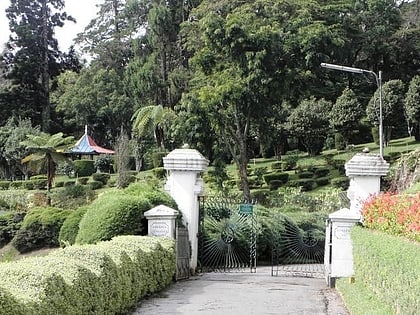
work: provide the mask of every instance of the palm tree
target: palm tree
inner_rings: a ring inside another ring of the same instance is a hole
[[[168,107],[164,107],[161,105],[150,105],[138,109],[134,114],[132,119],[133,121],[133,129],[137,132],[140,137],[145,136],[153,132],[158,148],[164,150],[164,142],[165,138],[164,136],[165,132],[169,127],[170,122],[174,119],[175,115],[174,111]]]
[[[27,135],[25,140],[21,142],[21,145],[25,146],[27,150],[31,153],[22,159],[22,164],[29,163],[29,166],[39,172],[42,170],[46,170],[47,174],[47,205],[51,205],[51,200],[49,195],[54,177],[55,177],[56,167],[59,163],[66,160],[64,152],[70,145],[74,143],[74,137],[71,136],[63,138],[63,133],[60,132],[53,135],[50,135],[46,133],[42,133],[38,135]]]

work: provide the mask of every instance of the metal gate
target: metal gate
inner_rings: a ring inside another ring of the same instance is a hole
[[[284,214],[278,213],[272,217],[273,226],[272,235],[272,276],[289,276],[312,277],[320,278],[324,277],[324,268],[323,263],[324,257],[325,231],[310,228],[312,227],[301,228]]]
[[[220,196],[204,197],[200,197],[199,253],[199,266],[201,272],[216,271],[220,272],[235,271],[244,271],[248,269],[254,273],[256,269],[256,221],[253,204],[243,203],[233,198]]]
[[[190,274],[190,246],[189,242],[188,229],[185,227],[177,227],[176,232],[176,257],[177,261],[176,276],[176,280],[185,279],[189,278]]]

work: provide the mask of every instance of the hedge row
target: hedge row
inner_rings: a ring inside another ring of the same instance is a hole
[[[73,246],[58,250],[50,255],[42,257],[35,257],[9,263],[0,263],[0,313],[11,315],[54,315],[58,314],[69,315],[96,314],[100,315],[113,314],[125,314],[131,309],[145,296],[162,289],[170,283],[175,272],[176,259],[173,241],[168,239],[136,236],[120,236],[112,240],[94,245]]]
[[[393,309],[394,314],[417,314],[420,307],[420,260],[419,258],[420,246],[419,242],[410,242],[403,238],[389,235],[381,232],[377,232],[359,227],[355,227],[352,231],[352,239],[354,263],[355,275],[356,282],[361,282],[364,287],[375,297],[382,303]]]
[[[38,189],[36,190],[46,189],[47,185],[47,179],[39,178],[31,178],[30,180],[26,180],[6,181],[0,181],[0,190],[15,189],[24,189],[31,190]]]

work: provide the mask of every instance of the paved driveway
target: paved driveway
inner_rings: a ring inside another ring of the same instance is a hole
[[[257,269],[257,273],[208,273],[192,277],[190,279],[177,282],[158,294],[144,300],[131,315],[147,315],[174,314],[201,315],[220,314],[224,315],[233,314],[243,315],[254,314],[262,315],[267,314],[324,314],[333,315],[348,314],[340,297],[335,290],[327,288],[326,284],[324,279],[280,276],[272,277],[270,268],[264,267]]]

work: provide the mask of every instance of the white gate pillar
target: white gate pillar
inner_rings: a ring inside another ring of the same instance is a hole
[[[358,153],[349,161],[345,164],[346,174],[350,180],[350,185],[347,192],[347,195],[350,200],[350,210],[354,213],[360,214],[363,202],[367,200],[370,195],[377,195],[380,191],[380,182],[381,176],[384,176],[388,173],[389,165],[379,154],[370,154],[368,150],[365,150],[364,153]]]
[[[361,212],[363,203],[368,199],[370,195],[377,195],[380,191],[380,178],[388,173],[389,165],[379,154],[370,154],[367,149],[362,153],[358,153],[349,161],[345,164],[346,174],[350,179],[350,185],[347,191],[347,195],[350,200],[350,209],[345,208],[337,211],[329,215],[327,222],[324,261],[325,271],[325,275],[327,282],[331,287],[335,287],[335,278],[348,277],[354,275],[353,264],[352,244],[350,235],[351,229],[356,223],[363,220]]]
[[[191,253],[190,268],[194,273],[197,267],[198,247],[199,204],[198,197],[203,191],[204,187],[202,179],[200,177],[200,173],[207,169],[209,162],[201,153],[194,149],[189,149],[186,144],[182,149],[175,149],[163,158],[164,169],[170,172],[165,185],[165,191],[167,191],[178,204],[179,209],[182,213],[183,222],[188,229],[189,239],[191,246]]]

